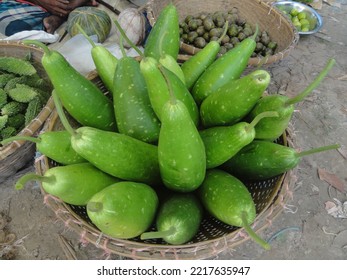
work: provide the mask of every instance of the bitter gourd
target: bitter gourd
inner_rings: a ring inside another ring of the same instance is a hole
[[[2,130],[7,124],[8,120],[8,116],[6,115],[2,116],[0,116],[0,130]]]
[[[11,116],[16,115],[16,114],[21,112],[24,111],[27,106],[27,104],[14,101],[10,101],[10,102],[3,106],[1,110],[1,115],[6,115]]]
[[[2,138],[2,139],[6,139],[10,137],[15,136],[17,133],[17,129],[16,129],[13,127],[8,126],[3,129],[2,129],[0,134]]]
[[[10,73],[4,73],[0,75],[0,88],[3,88],[11,79],[15,77],[15,75]]]
[[[38,91],[36,89],[25,84],[17,84],[16,87],[8,91],[8,95],[15,101],[24,103],[28,103],[29,102],[39,95]]]
[[[34,74],[37,73],[36,68],[29,61],[14,57],[4,56],[0,58],[0,69],[5,71],[19,75],[29,75],[29,76]]]
[[[0,109],[7,103],[8,97],[6,92],[2,89],[0,89]]]
[[[34,119],[39,113],[42,108],[42,104],[40,99],[37,97],[35,98],[29,102],[25,112],[25,125],[28,125],[30,121]]]
[[[25,119],[25,117],[23,113],[19,113],[15,115],[8,118],[7,125],[8,126],[16,128],[18,130],[24,127]]]
[[[4,86],[4,90],[7,91],[8,91],[16,87],[17,84],[26,84],[27,80],[27,77],[25,76],[15,76],[15,77],[8,81],[6,85]]]

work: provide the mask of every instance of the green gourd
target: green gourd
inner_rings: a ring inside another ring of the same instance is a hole
[[[141,183],[126,181],[124,182],[119,182],[109,186],[96,194],[91,198],[87,205],[87,212],[88,216],[95,226],[101,230],[101,232],[109,236],[116,238],[126,239],[138,236],[144,232],[150,227],[154,220],[158,206],[158,197],[155,191],[148,185]]]
[[[155,143],[158,141],[160,126],[160,122],[155,113],[151,105],[147,88],[146,82],[141,71],[139,62],[134,57],[127,57],[122,46],[123,57],[119,59],[117,67],[114,74],[114,78],[112,90],[113,94],[114,109],[115,113],[118,130],[119,132],[130,136],[145,142],[151,143]]]
[[[161,65],[159,64],[157,60],[151,57],[146,57],[140,61],[140,68],[143,75],[145,79],[151,104],[154,111],[159,119],[161,121],[161,115],[163,108],[164,104],[171,98],[171,92],[176,98],[184,103],[187,108],[194,123],[197,124],[199,120],[199,113],[197,105],[194,100],[190,93],[185,86],[176,75]]]
[[[235,80],[229,85],[221,87],[206,98],[202,103],[200,107],[200,114],[202,123],[204,127],[208,127],[220,125],[232,125],[244,118],[252,109],[270,83],[270,74],[265,70],[254,70],[253,72],[240,78]]]
[[[198,188],[204,178],[206,170],[206,157],[204,144],[194,123],[191,118],[187,109],[183,103],[177,99],[171,98],[163,107],[161,119],[161,127],[158,144],[158,157],[161,177],[166,187],[172,190],[180,192],[190,192]]]
[[[198,79],[194,85],[192,90],[192,94],[195,100],[199,104],[201,104],[203,100],[213,92],[231,80],[234,80],[239,78],[247,66],[249,59],[254,51],[256,46],[255,38],[258,32],[258,28],[253,36],[245,39],[236,46],[221,56],[210,65]]]
[[[282,174],[296,167],[299,163],[301,158],[308,155],[338,148],[338,144],[320,147],[298,153],[294,148],[272,142],[259,140],[255,140],[243,148],[234,156],[224,163],[221,167],[222,169],[239,178],[249,181],[256,181],[268,179]]]
[[[160,56],[159,63],[176,75],[181,81],[184,85],[186,84],[185,79],[185,77],[181,67],[177,60],[172,57],[172,56],[168,54],[164,54]]]
[[[27,182],[33,180],[41,182],[43,188],[47,193],[57,197],[66,203],[79,206],[85,206],[92,197],[94,195],[108,186],[120,181],[120,180],[101,171],[89,163],[79,163],[70,165],[53,167],[47,170],[43,176],[35,173],[28,173],[22,176],[15,184],[16,189],[22,189]]]
[[[205,209],[213,216],[217,219],[229,225],[239,227],[243,227],[252,239],[266,249],[270,249],[270,245],[267,243],[256,234],[250,226],[254,221],[256,217],[256,211],[255,204],[249,191],[242,181],[224,171],[217,169],[211,169],[206,171],[206,177],[200,188],[198,190],[198,194]]]
[[[144,47],[144,53],[145,57],[153,57],[158,61],[163,54],[168,54],[172,56],[177,61],[180,45],[179,22],[179,18],[178,14],[177,9],[174,4],[170,3],[160,11],[160,13],[147,38]]]
[[[328,73],[335,63],[335,59],[330,59],[324,68],[321,72],[311,84],[302,92],[296,96],[291,98],[287,96],[278,94],[265,96],[259,99],[254,107],[250,112],[246,118],[246,120],[250,121],[262,112],[270,110],[277,111],[279,115],[279,118],[273,119],[264,119],[259,122],[255,127],[256,133],[256,139],[274,141],[283,134],[289,123],[292,117],[295,108],[295,104],[300,102],[314,90]]]
[[[205,45],[205,47],[198,52],[192,56],[181,65],[182,72],[183,72],[186,83],[185,83],[188,89],[191,90],[195,83],[208,67],[215,61],[220,50],[221,46],[220,47],[221,42],[225,36],[228,29],[228,22],[226,22],[224,31],[220,38],[215,41],[211,41]]]
[[[175,97],[176,98],[184,103],[195,125],[198,126],[199,122],[199,109],[194,99],[189,91],[183,82],[171,71],[164,67],[163,67],[158,66],[163,76],[166,80],[168,87],[168,91],[170,92],[172,91]]]
[[[176,245],[187,243],[197,234],[203,217],[203,209],[201,204],[194,194],[191,193],[181,194],[176,193],[163,202],[158,211],[156,219],[156,227],[157,231],[144,233],[139,237],[143,240],[148,239],[154,239],[161,238],[169,244]]]
[[[74,130],[69,123],[63,111],[59,98],[54,91],[52,93],[55,106],[61,121],[66,130],[71,134],[71,146],[79,155],[101,170],[115,177],[125,180],[147,183],[151,185],[160,182],[160,176],[158,158],[158,150],[157,146],[150,144],[126,135],[115,132],[106,131],[95,128],[84,126]]]
[[[42,154],[53,160],[58,163],[63,165],[67,165],[85,162],[87,161],[83,158],[72,149],[71,142],[71,134],[65,130],[60,131],[46,131],[40,134],[36,137],[32,137],[19,135],[12,137],[2,141],[1,144],[4,145],[11,142],[21,140],[28,141],[36,143],[36,150]]]
[[[113,105],[111,101],[93,82],[89,80],[70,65],[68,61],[58,51],[49,49],[46,45],[37,41],[29,40],[25,40],[24,43],[29,44],[33,44],[39,46],[44,50],[44,54],[42,58],[42,64],[54,88],[65,108],[72,117],[82,125],[98,128],[103,130],[114,131],[116,127]]]
[[[108,90],[110,91],[113,89],[113,85],[114,73],[118,64],[118,60],[105,46],[101,45],[96,45],[94,41],[90,38],[78,23],[76,23],[76,26],[79,31],[88,41],[92,45],[91,54],[92,58],[95,65],[96,70],[100,78]]]
[[[222,164],[232,157],[244,147],[253,141],[255,136],[255,131],[254,127],[261,119],[269,117],[278,117],[278,112],[264,112],[258,116],[250,123],[242,121],[230,126],[218,126],[205,129],[199,131],[201,137],[204,143],[206,152],[206,165],[207,169],[216,167]]]

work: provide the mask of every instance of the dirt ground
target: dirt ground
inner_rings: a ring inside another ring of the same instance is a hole
[[[347,152],[347,33],[347,1],[334,1],[339,6],[331,6],[325,3],[320,11],[325,24],[319,33],[301,38],[297,46],[288,57],[272,65],[262,67],[269,70],[272,76],[269,92],[285,91],[287,95],[294,96],[303,90],[316,76],[330,58],[334,57],[337,63],[322,83],[305,101],[298,104],[292,122],[294,146],[299,150],[307,150],[315,147],[337,143],[341,144],[341,149],[322,153],[302,158],[297,170],[291,197],[278,217],[272,221],[271,225],[261,232],[261,236],[271,243],[273,249],[265,251],[252,241],[247,241],[231,249],[227,249],[212,259],[265,260],[263,259],[294,260],[308,259],[313,260],[347,260],[347,193],[337,190],[340,185],[347,191],[346,176],[347,164],[346,160]],[[72,258],[83,259],[106,259],[105,252],[91,244],[82,244],[78,235],[66,228],[50,209],[45,206],[38,185],[34,183],[28,184],[25,189],[18,191],[13,188],[14,182],[25,173],[35,171],[31,161],[24,169],[0,185],[0,222],[6,222],[5,232],[14,240],[7,246],[0,245],[0,259],[35,260],[69,259],[66,248],[72,249]],[[111,254],[109,259],[121,259],[119,255]],[[321,176],[330,173],[330,179],[325,179]]]

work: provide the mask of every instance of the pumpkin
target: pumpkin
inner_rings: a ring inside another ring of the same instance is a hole
[[[117,20],[119,24],[125,33],[132,43],[136,45],[141,45],[145,38],[146,32],[146,20],[144,15],[138,9],[134,8],[125,8],[119,15]],[[120,33],[117,29],[116,33],[117,37],[117,42],[119,43],[120,35],[121,37]],[[130,46],[127,41],[123,41],[124,46],[129,48]]]
[[[105,41],[109,34],[112,26],[112,22],[110,16],[104,11],[98,8],[90,6],[82,6],[84,7],[79,7],[73,10],[69,15],[67,21],[67,31],[72,37],[80,33],[78,29],[77,24],[79,24],[86,33],[89,36],[93,35],[97,35],[99,43],[101,43]]]

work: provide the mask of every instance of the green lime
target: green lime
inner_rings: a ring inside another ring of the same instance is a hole
[[[306,19],[306,13],[304,12],[299,12],[297,16],[299,20],[304,19]]]
[[[309,26],[310,24],[310,22],[306,19],[301,19],[300,21],[301,25],[305,25]]]
[[[299,20],[297,16],[292,16],[291,20],[292,20],[293,23],[298,22],[299,22]]]
[[[290,13],[292,16],[296,16],[300,13],[299,12],[297,9],[293,8]]]
[[[297,23],[293,23],[294,27],[298,30],[300,31],[301,30],[301,26],[300,22],[295,22]]]
[[[310,31],[309,27],[307,26],[303,26],[301,29],[302,32],[306,32]]]

